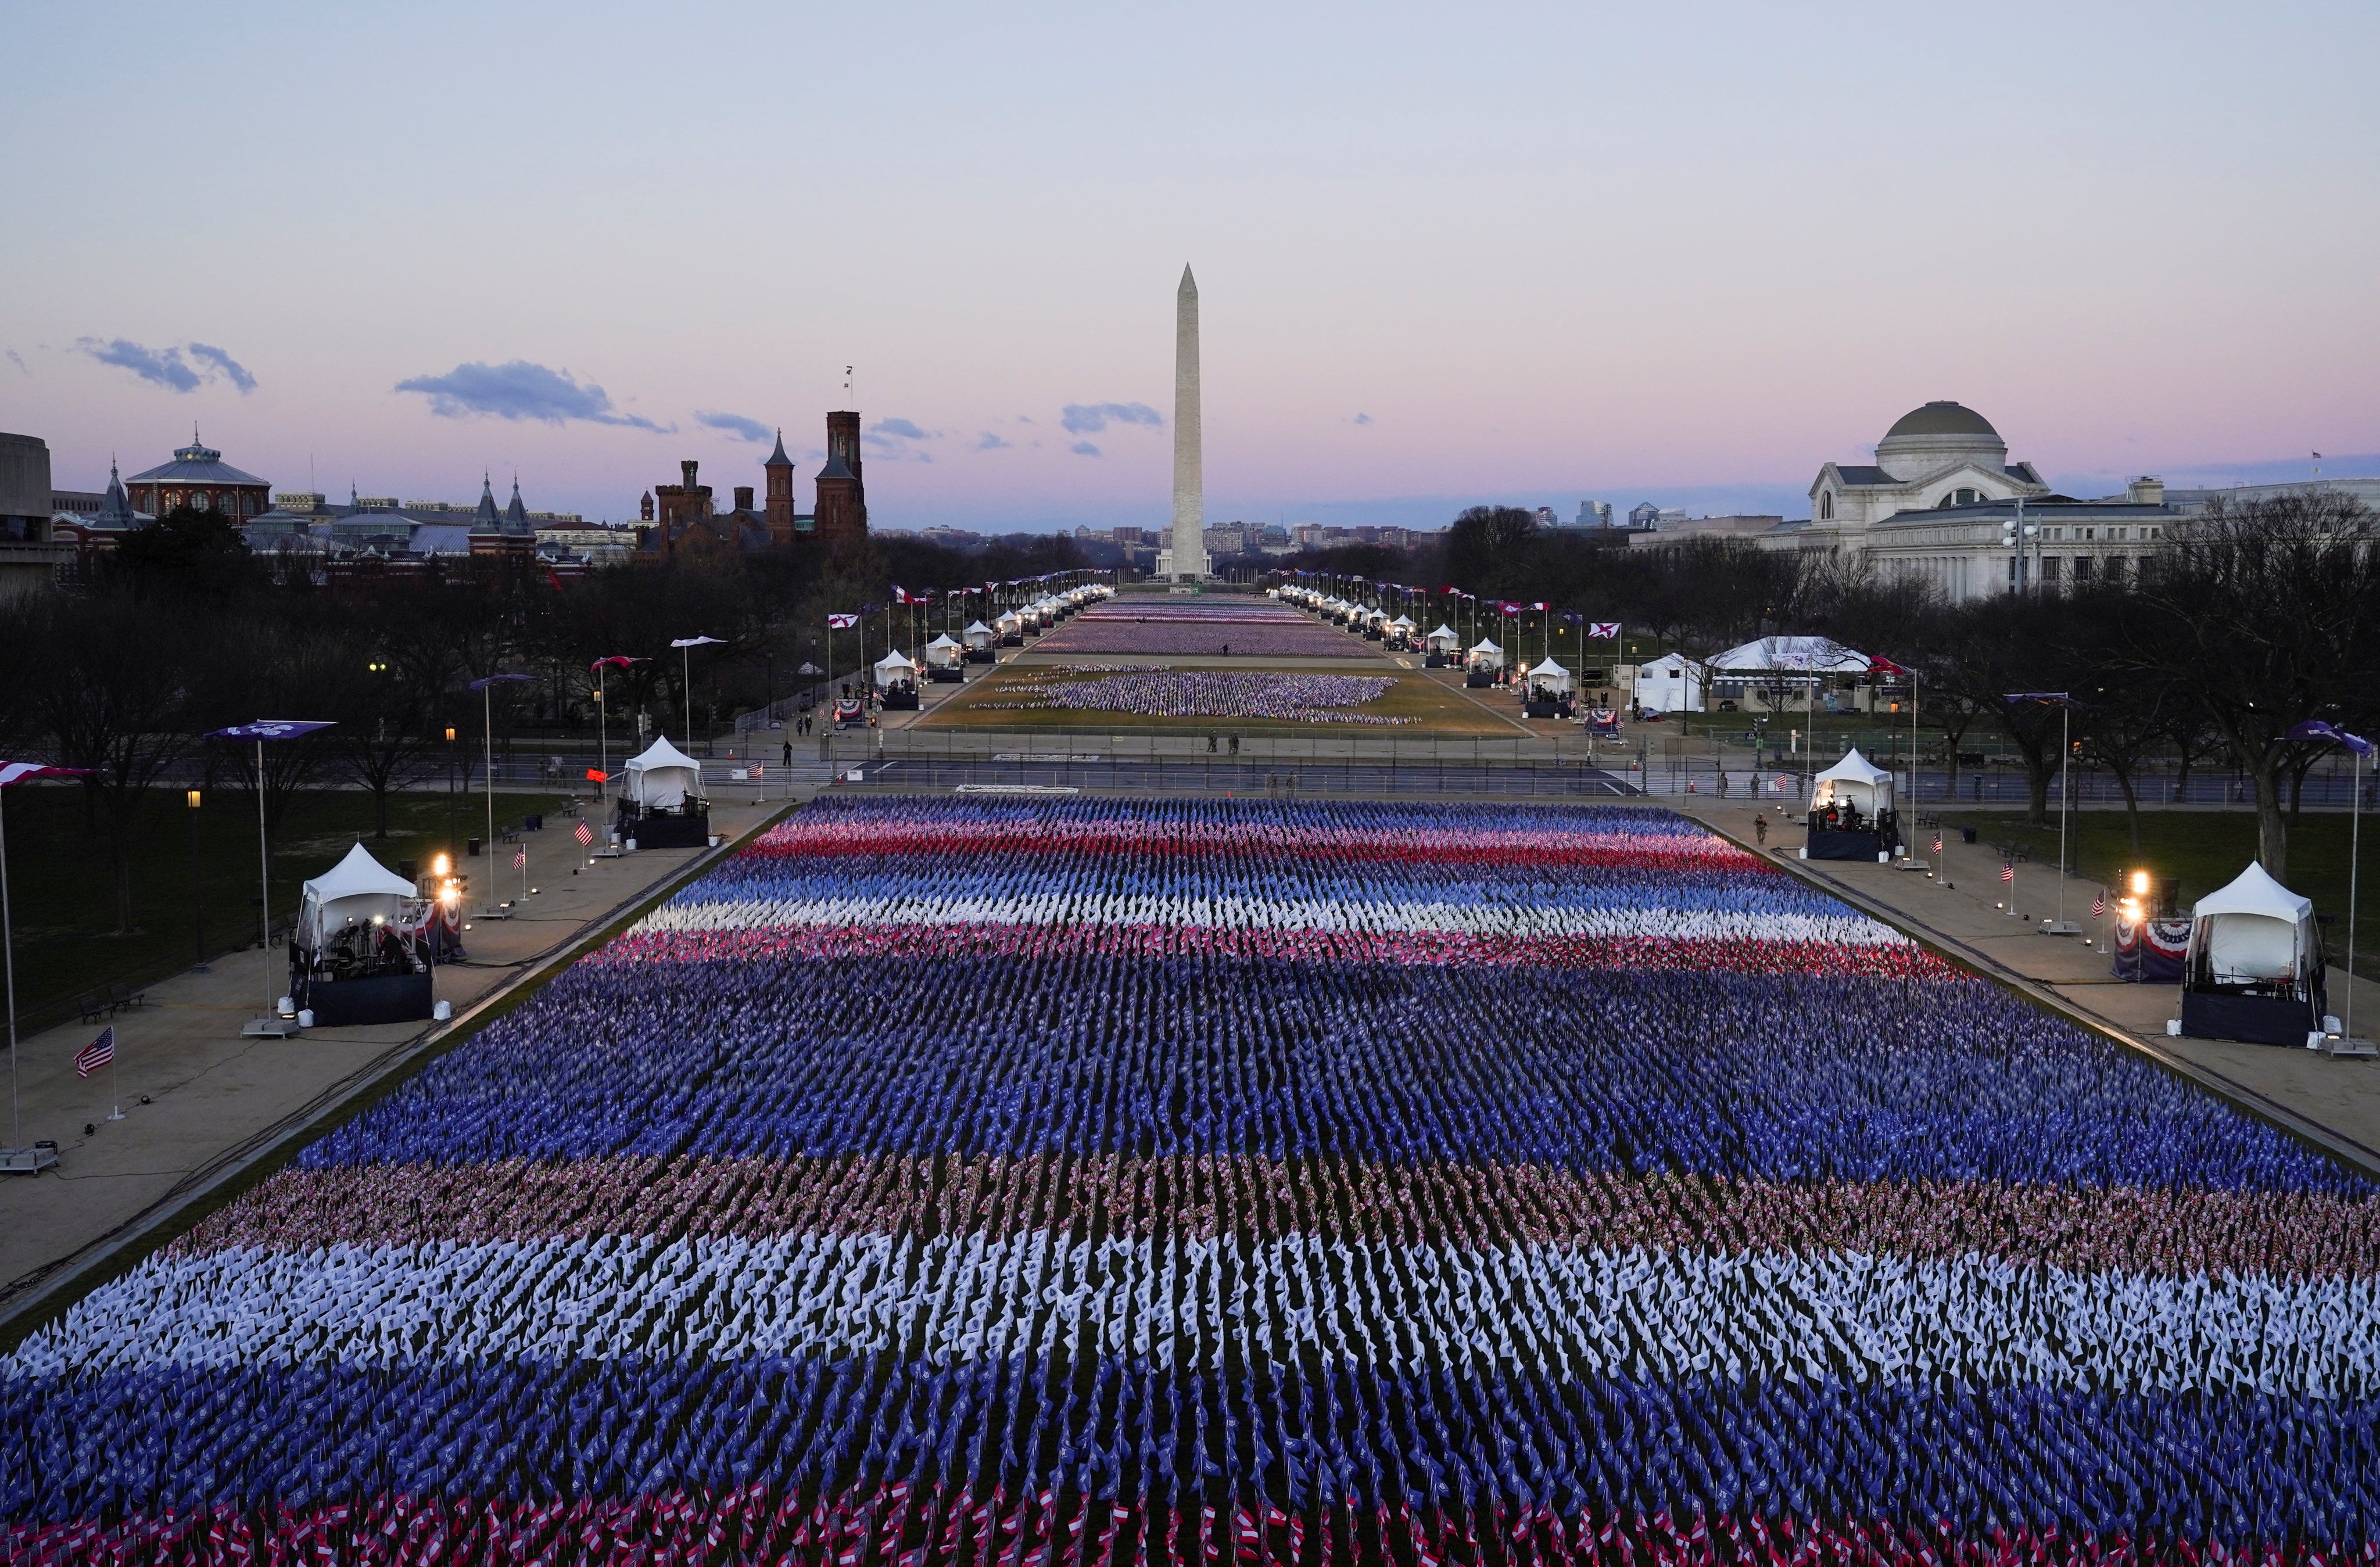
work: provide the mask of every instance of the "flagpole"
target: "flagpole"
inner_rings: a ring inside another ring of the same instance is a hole
[[[2352,1014],[2355,977],[2353,966],[2356,943],[2358,881],[2360,860],[2361,750],[2350,748],[2354,760],[2351,825],[2350,915],[2347,997],[2342,1033],[2344,1038],[2350,1040],[2355,1038],[2352,1026]]]
[[[599,682],[598,704],[599,708],[599,769],[605,776],[599,784],[599,801],[608,801],[608,712],[606,696],[608,664],[599,662],[597,668]]]
[[[111,1081],[112,1111],[108,1119],[113,1122],[125,1119],[120,1103],[120,1085],[118,1077],[117,1057],[120,1052],[112,1042],[109,1056],[109,1066]]]
[[[260,733],[256,745],[257,756],[256,790],[259,810],[261,893],[260,903],[261,926],[260,946],[263,953],[266,986],[264,1010],[268,1017],[276,1014],[270,948],[269,880],[269,859],[266,836],[265,787],[262,736]]]
[[[494,836],[492,827],[492,682],[482,686],[483,700],[483,764],[487,820],[487,834],[483,842],[484,851],[492,864]],[[492,891],[493,876],[489,877],[491,890],[490,904],[493,905]]]
[[[5,825],[5,788],[0,788],[0,963],[5,963],[11,1097],[12,1130],[9,1152],[14,1155],[22,1149],[21,1117],[18,1089],[13,970],[13,928],[7,883]]]

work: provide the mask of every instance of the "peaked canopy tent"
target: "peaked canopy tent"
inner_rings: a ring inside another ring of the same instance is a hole
[[[1574,689],[1575,682],[1572,673],[1554,660],[1548,658],[1526,673],[1532,687],[1541,687],[1556,694],[1567,694]]]
[[[626,783],[619,808],[619,823],[622,839],[634,839],[640,848],[701,846],[708,842],[708,803],[703,795],[699,764],[662,736],[648,750],[625,763]]]
[[[1484,638],[1468,650],[1467,657],[1473,666],[1499,671],[1505,665],[1504,650],[1491,640]]]
[[[873,666],[873,680],[882,704],[888,711],[916,711],[919,705],[917,665],[895,650]]]
[[[926,665],[937,675],[959,670],[965,649],[959,641],[945,634],[938,636],[926,645],[924,651]]]
[[[1807,822],[1808,837],[1803,857],[1809,859],[1849,860],[1888,859],[1900,843],[1894,801],[1893,774],[1870,761],[1855,748],[1814,779]]]
[[[407,912],[406,905],[419,896],[414,883],[383,868],[358,840],[342,860],[330,870],[302,884],[297,936],[300,944],[318,946],[324,936],[350,925],[398,919]]]
[[[2326,978],[2319,930],[2311,902],[2280,884],[2258,863],[2252,863],[2229,884],[2200,900],[2193,910],[2184,971],[2181,1027],[2187,1037],[2299,1046],[2325,1028]]]
[[[1000,633],[991,626],[978,620],[969,624],[960,634],[965,646],[964,659],[973,662],[996,662],[996,648],[1000,640]]]
[[[316,1026],[339,1026],[411,1021],[431,1017],[434,1004],[430,909],[419,901],[413,882],[386,869],[358,842],[334,868],[303,883],[297,928],[289,946],[290,994],[298,1009],[313,1013]]]
[[[1017,612],[1011,610],[1002,613],[994,623],[1000,642],[1008,646],[1022,646],[1026,625],[1025,620]]]

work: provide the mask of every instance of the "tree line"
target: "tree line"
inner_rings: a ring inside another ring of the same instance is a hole
[[[1545,601],[1594,621],[1619,621],[1694,662],[1766,637],[1819,635],[1913,671],[1923,717],[1944,734],[1950,784],[1955,791],[1961,741],[1973,731],[2005,734],[2026,770],[2032,819],[2042,820],[2065,740],[2115,778],[2127,802],[2136,845],[2143,780],[2150,763],[2235,764],[2252,788],[2263,863],[2282,877],[2305,776],[2338,747],[2293,733],[2312,719],[2365,736],[2380,732],[2380,560],[2374,516],[2350,495],[2311,488],[2177,521],[2135,579],[2064,591],[2006,593],[1954,603],[1930,584],[1883,573],[1868,557],[1767,550],[1740,537],[1690,536],[1649,550],[1583,530],[1544,528],[1517,507],[1466,510],[1435,543],[1412,553],[1360,544],[1303,554],[1289,565],[1429,588],[1451,586],[1488,600]],[[2063,701],[2010,699],[2016,692],[2065,698]]]

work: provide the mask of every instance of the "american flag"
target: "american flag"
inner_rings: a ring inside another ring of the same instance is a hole
[[[526,869],[528,857],[525,847],[516,848],[513,860],[513,869]]]
[[[1932,852],[1938,856],[1943,851],[1944,840],[1941,834],[1938,831],[1932,842]]]
[[[2012,863],[2004,861],[1999,879],[2004,882],[2011,882],[2014,876]]]
[[[2107,902],[2104,888],[2095,892],[2092,910],[2093,917],[2096,918],[2104,916],[2107,909]]]
[[[588,824],[582,820],[574,828],[574,835],[582,845],[590,845],[593,841],[593,835]]]
[[[112,1063],[115,1051],[114,1030],[111,1025],[99,1036],[77,1052],[73,1059],[73,1064],[79,1076],[86,1077]]]

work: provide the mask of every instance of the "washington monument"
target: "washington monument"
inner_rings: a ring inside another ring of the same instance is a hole
[[[1208,562],[1203,541],[1203,487],[1198,305],[1196,286],[1190,269],[1186,264],[1177,295],[1177,354],[1174,418],[1173,485],[1172,564],[1175,582],[1197,582],[1208,574]]]

